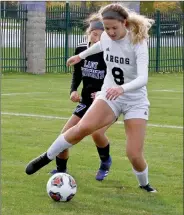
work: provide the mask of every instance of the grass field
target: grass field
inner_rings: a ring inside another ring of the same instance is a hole
[[[26,164],[33,158],[46,150],[56,137],[76,105],[69,100],[69,93],[71,74],[49,74],[43,75],[17,74],[3,74],[1,84],[1,102],[2,114],[1,118],[2,128],[2,153],[1,189],[2,198],[1,209],[2,215],[51,215],[55,214],[70,215],[183,215],[183,183],[182,179],[183,155],[183,74],[151,74],[148,86],[149,98],[151,102],[150,113],[150,119],[147,131],[145,150],[145,154],[149,167],[150,183],[160,191],[156,194],[147,193],[139,189],[135,177],[132,172],[131,167],[125,155],[125,138],[124,129],[122,124],[115,124],[108,130],[107,134],[111,142],[111,152],[113,163],[111,171],[108,177],[102,182],[95,181],[95,174],[99,164],[98,154],[90,137],[85,138],[81,143],[71,149],[71,157],[68,163],[68,169],[70,174],[76,179],[78,187],[77,194],[71,202],[67,203],[57,203],[48,198],[46,191],[46,183],[50,176],[48,173],[55,166],[54,161],[34,175],[28,177],[24,172]]]
[[[159,70],[160,71],[168,72],[175,71],[182,71],[182,47],[161,47],[160,50],[160,60],[158,64]],[[65,60],[66,62],[65,55],[66,57],[64,48],[52,48],[52,47],[46,49],[46,71],[49,73],[61,73],[66,70],[65,65]],[[25,68],[25,59],[20,60],[20,55],[21,51],[20,48],[2,48],[2,59],[3,57],[2,64],[3,70],[5,70],[10,71],[8,70],[20,71],[22,67],[19,67],[23,64]],[[156,48],[149,48],[149,59],[150,57],[149,65],[150,71],[155,71],[156,69]],[[75,53],[73,48],[68,48],[67,50],[68,54],[66,55],[71,56]],[[71,68],[67,70],[71,71]],[[51,44],[52,46],[52,41]]]

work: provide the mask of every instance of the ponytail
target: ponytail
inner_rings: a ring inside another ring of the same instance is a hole
[[[133,12],[130,12],[128,17],[127,19],[126,26],[129,31],[132,43],[134,44],[142,42],[144,39],[148,39],[149,37],[149,36],[148,32],[152,25],[153,23],[154,25],[154,20],[150,19],[147,18],[141,15],[139,15]]]

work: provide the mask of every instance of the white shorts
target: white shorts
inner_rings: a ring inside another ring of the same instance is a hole
[[[140,99],[140,96],[137,97],[135,96],[132,98],[124,96],[125,95],[120,96],[115,100],[107,100],[106,95],[107,94],[103,91],[99,91],[96,95],[95,99],[101,99],[105,101],[110,107],[114,113],[117,118],[122,114],[123,114],[124,120],[126,120],[136,118],[148,120],[149,116],[149,108],[150,104],[148,99],[146,95],[145,96],[143,95]]]

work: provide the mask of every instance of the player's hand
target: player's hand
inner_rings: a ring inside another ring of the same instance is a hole
[[[119,96],[123,94],[123,89],[120,85],[120,87],[114,87],[107,89],[106,94],[107,92],[106,97],[109,101],[110,100],[114,100]]]
[[[94,101],[96,94],[96,92],[92,93],[91,92],[91,97]]]
[[[67,66],[71,66],[76,64],[80,62],[81,61],[81,57],[80,59],[79,55],[77,55],[70,57],[67,61]]]
[[[77,91],[73,91],[70,96],[71,101],[75,102],[79,102],[80,100],[80,96]]]

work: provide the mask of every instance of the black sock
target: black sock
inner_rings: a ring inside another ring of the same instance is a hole
[[[100,148],[97,146],[98,153],[100,158],[102,162],[104,162],[108,160],[110,155],[109,154],[109,150],[110,146],[109,143],[106,147],[102,148]]]
[[[57,170],[60,172],[65,172],[67,168],[67,164],[68,158],[67,159],[63,159],[56,157],[56,162]]]
[[[44,153],[40,156],[43,158],[44,162],[48,164],[49,163],[53,160],[50,160],[47,155],[47,152]]]

